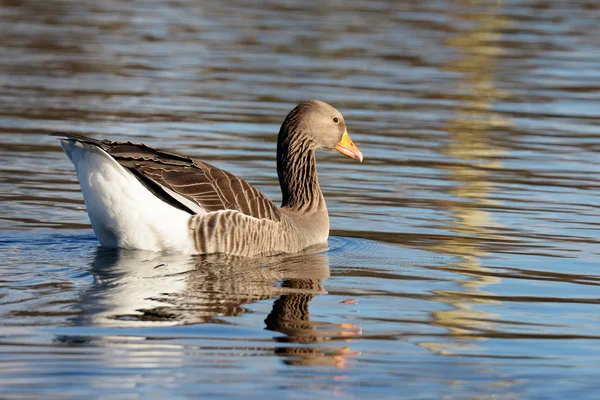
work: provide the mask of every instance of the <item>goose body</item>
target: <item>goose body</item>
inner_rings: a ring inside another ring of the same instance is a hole
[[[325,201],[318,182],[314,153],[317,148],[334,149],[348,156],[362,161],[362,155],[348,136],[342,116],[336,109],[321,101],[309,101],[300,104],[289,113],[281,127],[278,138],[277,167],[282,193],[282,206],[278,207],[257,189],[236,176],[202,161],[140,144],[93,139],[79,134],[56,133],[52,135],[60,136],[63,149],[74,165],[92,226],[101,246],[203,254],[218,253],[243,256],[297,252],[307,247],[325,242],[329,234],[329,219]]]

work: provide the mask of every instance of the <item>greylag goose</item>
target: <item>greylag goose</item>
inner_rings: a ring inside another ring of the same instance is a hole
[[[277,146],[277,171],[282,193],[282,206],[278,207],[254,187],[234,175],[200,160],[139,144],[94,139],[83,135],[70,133],[52,133],[60,137],[63,149],[75,167],[92,227],[101,245],[110,247],[203,254],[214,253],[243,256],[296,252],[313,245],[325,242],[329,235],[329,216],[317,177],[315,150],[319,148],[330,150],[334,149],[347,156],[362,162],[363,156],[348,135],[343,117],[338,110],[324,102],[314,100],[300,103],[286,117],[279,131]]]

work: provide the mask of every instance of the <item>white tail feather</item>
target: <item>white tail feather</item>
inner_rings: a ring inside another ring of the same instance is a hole
[[[171,250],[189,253],[195,252],[194,244],[188,228],[189,214],[168,204],[157,197],[136,179],[132,173],[123,167],[107,153],[98,147],[67,139],[62,139],[61,143],[65,152],[74,164],[84,197],[88,214],[97,238],[103,246],[140,249],[156,251]]]

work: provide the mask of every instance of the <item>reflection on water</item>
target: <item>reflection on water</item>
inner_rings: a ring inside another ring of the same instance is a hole
[[[595,2],[417,1],[340,1],[254,4],[236,1],[79,1],[44,2],[24,0],[0,3],[0,182],[0,397],[186,397],[265,397],[350,398],[589,397],[597,391],[600,287],[600,116],[597,108],[600,57],[597,29],[600,9]],[[49,131],[65,131],[146,143],[197,157],[244,177],[277,202],[280,196],[275,169],[275,137],[282,119],[297,102],[313,98],[323,99],[343,111],[350,131],[366,157],[360,165],[331,153],[318,154],[319,178],[330,209],[332,229],[327,250],[255,260],[98,250],[73,169]]]
[[[98,249],[90,267],[95,284],[86,290],[78,305],[83,311],[72,321],[77,325],[111,327],[127,326],[131,327],[184,325],[204,323],[230,324],[228,317],[238,316],[247,311],[247,306],[261,300],[276,299],[265,321],[267,329],[285,334],[282,342],[308,344],[341,340],[345,342],[361,332],[351,323],[334,324],[310,320],[309,303],[314,296],[327,293],[321,282],[329,277],[329,265],[324,246],[318,246],[296,255],[285,255],[247,259],[215,255],[201,256],[170,255],[141,251],[112,250]],[[277,353],[294,363],[305,365],[345,365],[345,356],[357,354],[346,347],[278,347]]]
[[[462,74],[456,91],[464,92],[465,101],[454,108],[453,116],[447,123],[451,141],[442,151],[459,162],[447,167],[451,181],[456,182],[448,191],[458,200],[448,203],[448,212],[453,222],[446,229],[459,235],[496,240],[505,240],[509,238],[497,233],[500,226],[486,207],[499,204],[489,197],[495,186],[489,179],[487,170],[503,168],[501,159],[505,152],[497,147],[490,133],[491,128],[510,126],[510,121],[492,110],[492,104],[501,97],[502,92],[494,86],[496,66],[503,51],[495,45],[495,41],[500,35],[500,31],[509,23],[502,15],[501,5],[491,3],[480,13],[454,16],[458,19],[470,22],[467,30],[459,32],[448,41],[450,45],[457,48],[460,58],[452,61],[446,69]],[[500,278],[481,273],[490,272],[482,264],[482,258],[490,254],[477,242],[451,239],[433,247],[436,251],[459,256],[460,261],[448,265],[471,277],[460,284],[460,293],[479,295],[475,300],[464,295],[454,296],[455,291],[437,291],[453,309],[434,312],[435,324],[449,329],[459,339],[463,333],[476,335],[480,330],[494,330],[494,324],[489,322],[498,316],[476,308],[477,303],[491,303],[482,287],[500,282]],[[456,346],[471,346],[463,341],[451,344],[445,343],[440,344],[430,343],[422,344],[428,348],[446,353]]]

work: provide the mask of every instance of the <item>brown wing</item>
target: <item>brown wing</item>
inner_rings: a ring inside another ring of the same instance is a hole
[[[139,144],[112,142],[108,152],[122,165],[142,179],[148,179],[166,189],[191,201],[209,212],[230,209],[237,210],[247,215],[260,219],[280,220],[280,213],[278,209],[265,195],[245,181],[230,173],[202,161],[163,151]]]
[[[280,221],[281,214],[276,205],[258,190],[243,180],[230,173],[198,160],[153,148],[142,144],[136,144],[129,142],[116,142],[105,140],[100,141],[77,134],[61,134],[56,135],[98,146],[111,155],[115,160],[135,174],[142,183],[164,200],[191,213],[197,212],[199,207],[209,212],[230,209],[239,211],[247,215],[260,219],[269,219],[275,221]]]

